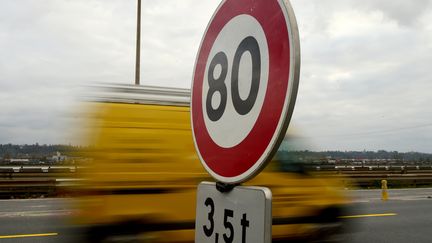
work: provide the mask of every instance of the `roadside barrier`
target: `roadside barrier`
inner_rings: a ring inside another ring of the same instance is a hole
[[[68,194],[79,184],[79,175],[80,167],[73,166],[43,167],[39,168],[35,167],[16,166],[10,167],[3,166],[0,170],[0,198],[5,198],[51,196],[56,196]],[[382,200],[388,200],[389,196],[387,191],[388,187],[395,188],[432,186],[432,167],[418,167],[410,166],[403,167],[374,168],[370,169],[351,167],[345,170],[339,168],[326,166],[318,168],[309,168],[308,172],[324,177],[338,178],[343,181],[346,188],[382,188]]]
[[[77,175],[76,171],[76,167],[26,167],[22,166],[16,167],[4,168],[6,167],[0,168],[0,199],[19,198],[25,198],[48,197],[61,196],[69,193],[68,186],[75,183]]]

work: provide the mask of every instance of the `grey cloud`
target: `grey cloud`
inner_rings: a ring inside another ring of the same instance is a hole
[[[299,23],[302,40],[303,64],[298,100],[294,116],[294,124],[302,124],[305,136],[313,139],[323,149],[396,149],[404,151],[415,150],[430,151],[431,142],[424,138],[432,130],[430,126],[416,128],[417,125],[428,124],[432,119],[432,114],[428,104],[432,101],[428,91],[432,88],[429,67],[432,60],[431,39],[425,30],[430,19],[430,10],[422,3],[406,1],[405,12],[398,15],[389,3],[382,1],[321,1],[307,2],[293,1]],[[352,31],[346,26],[348,32],[334,34],[334,26],[342,24],[344,20],[349,24],[352,18],[346,11],[356,14],[357,21],[373,21],[370,17],[373,12],[381,12],[386,16],[368,25],[368,29]],[[393,132],[379,133],[391,128]],[[303,14],[306,8],[309,12]],[[376,133],[369,134],[370,130]]]
[[[302,53],[302,65],[300,89],[292,123],[299,137],[307,137],[305,147],[320,149],[382,149],[407,151],[414,150],[432,152],[432,127],[414,127],[432,121],[429,105],[432,101],[430,95],[431,85],[430,64],[432,60],[431,10],[430,1],[338,0],[291,0],[300,26]],[[77,0],[71,1],[49,0],[3,0],[0,9],[0,44],[2,51],[0,58],[0,143],[11,142],[28,143],[33,142],[48,143],[69,142],[63,133],[74,120],[75,85],[99,82],[133,83],[134,73],[135,27],[136,2],[120,0]],[[142,84],[190,88],[195,56],[206,26],[219,1],[183,0],[158,1],[144,0],[142,23]],[[393,128],[393,132],[379,132]]]
[[[373,11],[378,10],[382,12],[388,17],[397,21],[400,25],[405,26],[411,26],[417,24],[418,19],[425,13],[427,12],[430,6],[431,2],[430,0],[418,0],[414,1],[398,0],[370,0],[368,1],[355,1],[356,5],[360,8],[364,8]]]

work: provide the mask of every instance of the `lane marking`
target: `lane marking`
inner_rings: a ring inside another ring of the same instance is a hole
[[[0,202],[24,202],[22,203],[30,202],[41,201],[57,203],[59,201],[67,201],[67,198],[29,198],[27,199],[1,199]]]
[[[0,212],[0,218],[13,217],[37,217],[56,216],[65,216],[69,215],[73,213],[73,211],[69,210],[50,210],[48,211],[32,211],[12,212]]]
[[[371,214],[357,215],[343,216],[338,217],[340,218],[358,218],[375,217],[381,217],[394,216],[398,215],[395,213],[386,213],[382,214]]]
[[[387,190],[396,191],[406,191],[421,190],[428,191],[432,190],[432,188],[395,188],[391,188]],[[371,192],[371,193],[375,191],[379,191],[382,189],[349,189],[346,191],[355,192]]]
[[[17,238],[21,238],[38,237],[43,237],[54,236],[58,236],[58,233],[43,233],[41,234],[30,234],[14,235],[0,235],[0,239],[6,239]]]

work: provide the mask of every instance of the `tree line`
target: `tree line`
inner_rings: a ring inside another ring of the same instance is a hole
[[[320,151],[320,152],[305,150],[300,151],[280,151],[280,156],[287,156],[310,162],[326,159],[343,160],[385,160],[402,161],[423,162],[432,163],[432,154],[427,153],[415,152],[408,152],[388,151],[384,150],[372,151]]]
[[[59,152],[62,154],[69,155],[80,150],[82,148],[78,146],[66,145],[49,145],[45,144],[41,145],[37,143],[35,144],[26,144],[22,145],[8,144],[0,144],[0,157],[4,160],[14,158],[37,159],[45,158],[49,156],[52,156]]]

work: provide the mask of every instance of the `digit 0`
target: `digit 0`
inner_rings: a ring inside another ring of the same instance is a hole
[[[255,38],[249,36],[242,41],[237,49],[234,57],[232,75],[232,85],[231,92],[233,103],[235,109],[240,115],[244,115],[250,112],[254,105],[257,98],[260,81],[261,73],[261,59],[259,46]],[[239,78],[239,74],[240,62],[243,55],[247,51],[251,54],[252,60],[252,73],[251,88],[248,97],[244,100],[240,97],[238,80]]]
[[[241,41],[235,53],[233,62],[231,78],[231,94],[233,102],[233,105],[237,113],[241,115],[245,115],[249,113],[253,107],[257,99],[261,75],[261,58],[259,45],[256,39],[251,36],[249,36]],[[208,74],[208,80],[209,88],[206,99],[206,103],[207,115],[211,121],[218,121],[223,115],[226,107],[227,99],[227,87],[225,83],[228,71],[228,60],[226,54],[223,52],[218,52],[213,58],[210,64]],[[251,88],[247,97],[244,101],[240,96],[239,87],[239,76],[240,62],[245,52],[250,52],[252,63],[252,73]],[[212,102],[215,92],[219,92],[221,100],[217,108],[218,109],[213,109]],[[222,71],[218,78],[214,78],[216,65],[221,65]]]

